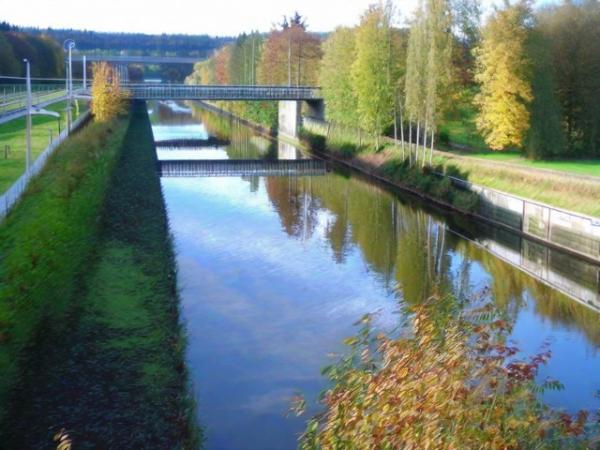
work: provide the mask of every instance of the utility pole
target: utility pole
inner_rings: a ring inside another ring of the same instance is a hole
[[[73,93],[72,74],[72,49],[75,48],[75,41],[71,39],[66,39],[63,44],[63,48],[68,51],[67,81],[68,100],[67,113],[67,133],[70,133],[72,124],[72,118],[71,114],[72,110]]]
[[[83,55],[82,62],[83,60],[83,89],[85,90],[87,87],[87,74],[86,59],[86,55]]]
[[[22,60],[26,65],[26,78],[27,100],[26,123],[26,173],[29,173],[31,164],[31,137],[32,121],[31,117],[32,107],[31,84],[30,64],[27,58]]]

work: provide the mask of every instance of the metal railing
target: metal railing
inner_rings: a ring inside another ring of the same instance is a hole
[[[275,100],[322,100],[321,88],[306,86],[220,86],[198,85],[170,84],[127,83],[121,84],[131,98],[145,100]]]
[[[31,166],[29,171],[22,174],[16,182],[6,191],[0,197],[0,222],[6,216],[11,209],[19,200],[25,191],[30,182],[44,167],[47,161],[52,155],[63,141],[68,137],[69,131],[66,129],[61,132],[57,138],[53,140],[39,156]],[[87,111],[75,120],[73,123],[71,131],[75,130],[81,126],[87,119],[90,113]]]

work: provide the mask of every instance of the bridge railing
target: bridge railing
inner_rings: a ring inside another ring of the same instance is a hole
[[[191,100],[195,99],[202,100],[322,100],[321,88],[306,86],[237,86],[205,85],[165,84],[133,83],[125,83],[121,86],[128,92],[131,98],[150,100]]]

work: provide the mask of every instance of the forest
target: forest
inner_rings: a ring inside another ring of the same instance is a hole
[[[410,21],[399,24],[400,10],[391,2],[375,4],[366,10],[355,28],[339,27],[325,38],[308,31],[305,18],[297,13],[287,18],[266,35],[256,33],[242,34],[233,42],[221,47],[207,60],[198,63],[186,82],[205,84],[269,84],[322,86],[328,120],[348,127],[358,127],[375,136],[386,134],[414,144],[424,158],[438,143],[448,144],[463,133],[471,137],[461,144],[474,147],[479,143],[489,149],[498,151],[517,150],[533,159],[596,157],[600,155],[600,25],[600,5],[597,0],[566,1],[533,9],[529,1],[507,2],[484,18],[480,0],[421,0]],[[256,120],[272,124],[276,119],[275,106],[258,107],[249,103],[237,106],[238,112]]]
[[[36,77],[64,77],[64,54],[62,49],[56,41],[45,34],[33,35],[19,31],[3,22],[0,26],[0,75],[15,77],[25,75],[25,67],[21,60],[28,59],[31,64],[31,76]],[[4,82],[0,78],[0,83]]]
[[[156,34],[101,32],[87,30],[57,29],[50,28],[46,29],[26,28],[25,31],[34,35],[46,35],[52,37],[58,42],[62,42],[68,38],[76,40],[78,50],[85,51],[117,52],[125,50],[130,54],[148,55],[153,54],[177,56],[196,56],[200,58],[208,57],[213,51],[230,42],[233,39],[226,37],[213,37],[206,35],[167,34]]]

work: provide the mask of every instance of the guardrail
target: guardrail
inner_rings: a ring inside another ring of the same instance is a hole
[[[65,129],[60,133],[58,137],[51,142],[38,157],[31,166],[29,172],[24,172],[14,184],[5,192],[0,197],[0,222],[4,219],[9,212],[18,202],[26,190],[31,180],[40,173],[48,160],[60,145],[69,135],[69,131]],[[87,111],[76,119],[73,123],[71,130],[73,132],[83,125],[90,115],[90,111]]]

